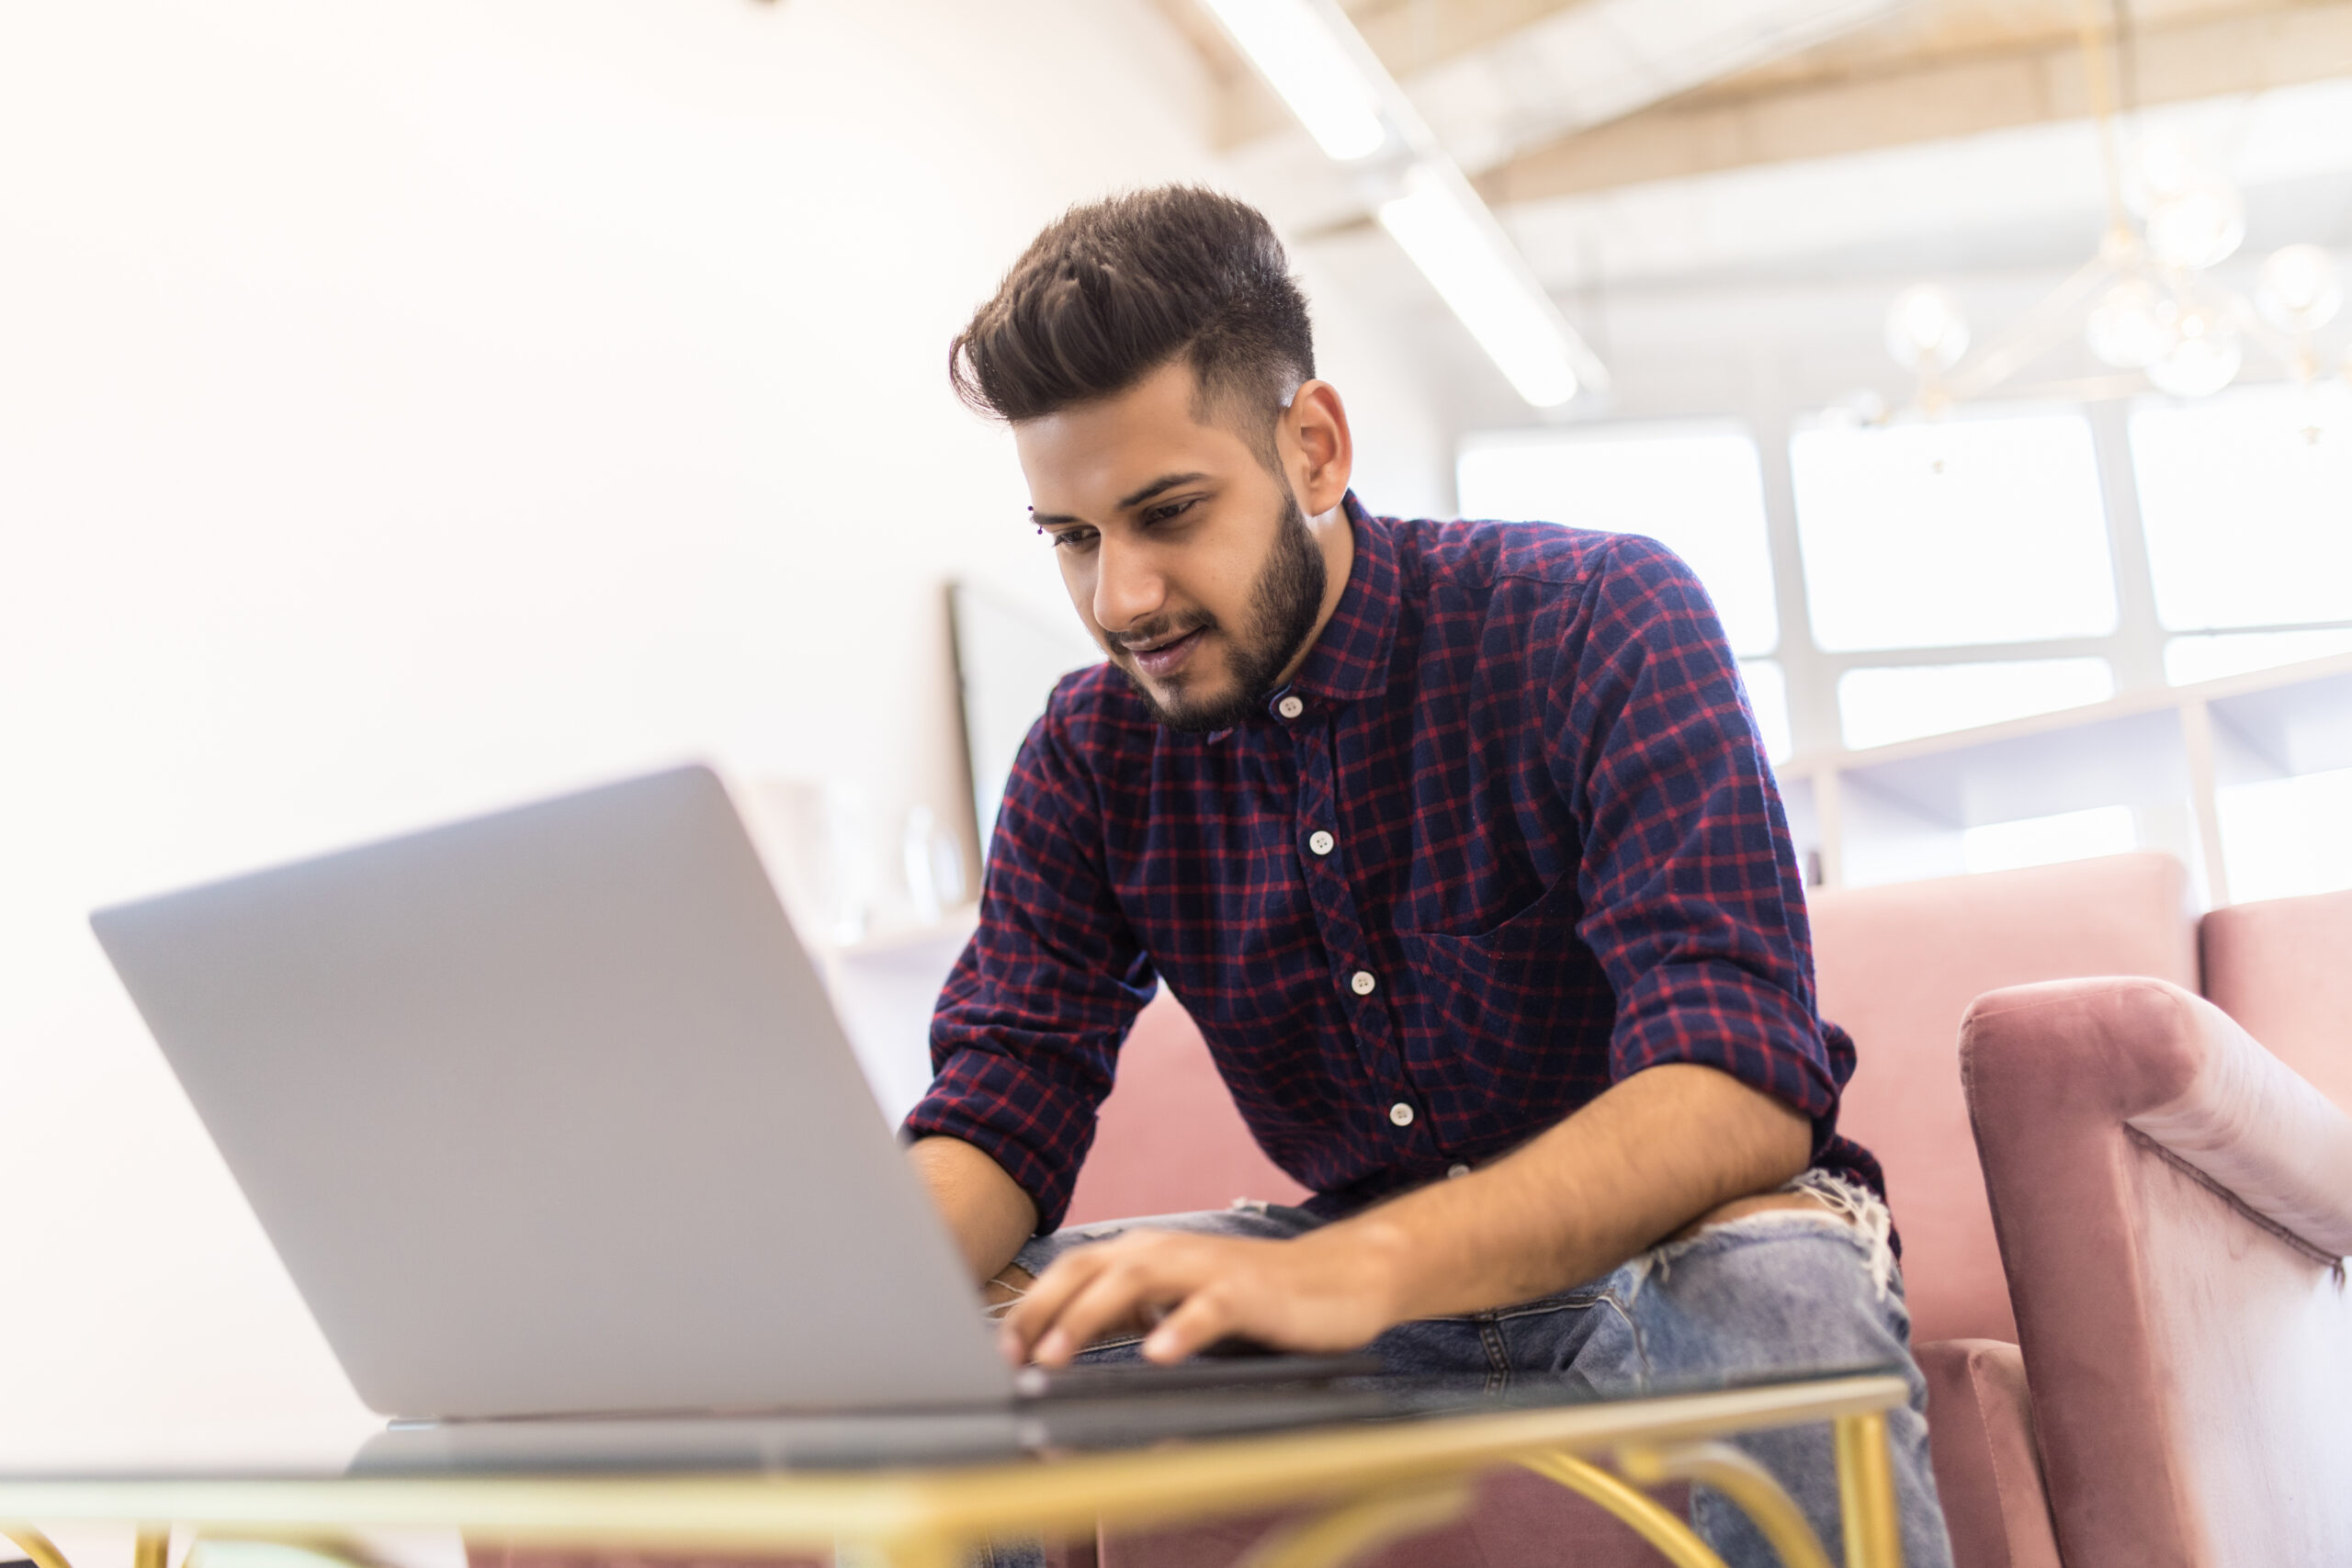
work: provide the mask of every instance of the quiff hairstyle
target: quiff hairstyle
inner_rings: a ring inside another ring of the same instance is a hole
[[[1017,423],[1118,394],[1182,355],[1195,370],[1200,417],[1226,412],[1272,467],[1275,465],[1274,424],[1299,386],[1315,374],[1311,326],[1304,293],[1288,273],[1285,251],[1263,215],[1243,202],[1202,187],[1170,185],[1073,207],[1039,234],[950,345],[948,374],[957,395],[975,411]]]

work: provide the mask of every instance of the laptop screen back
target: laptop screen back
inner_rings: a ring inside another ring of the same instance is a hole
[[[999,1401],[1010,1393],[953,1247],[896,1145],[722,785],[707,769],[690,767],[96,913],[92,925],[361,1397],[385,1415],[449,1416],[724,1408],[873,1408]]]

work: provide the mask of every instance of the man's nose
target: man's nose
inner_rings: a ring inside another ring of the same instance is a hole
[[[1099,547],[1093,609],[1097,626],[1114,636],[1159,613],[1165,602],[1165,580],[1148,558],[1149,553],[1132,545],[1115,544],[1106,536]]]

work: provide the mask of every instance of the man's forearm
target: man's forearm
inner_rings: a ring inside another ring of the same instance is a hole
[[[909,1151],[910,1158],[957,1243],[976,1283],[988,1281],[1001,1272],[1035,1232],[1039,1213],[1026,1192],[990,1156],[974,1145],[952,1137],[934,1136],[919,1139]]]
[[[1387,1309],[1396,1321],[1490,1308],[1574,1287],[1600,1274],[1725,1202],[1778,1187],[1803,1170],[1810,1153],[1810,1128],[1801,1115],[1719,1070],[1692,1064],[1650,1068],[1613,1087],[1568,1119],[1491,1167],[1418,1191],[1307,1238],[1319,1247],[1368,1250],[1381,1259],[1380,1275],[1394,1293]]]

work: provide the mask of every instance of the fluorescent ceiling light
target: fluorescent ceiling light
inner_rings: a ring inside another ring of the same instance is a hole
[[[1503,247],[1507,243],[1482,209],[1474,212],[1452,184],[1427,167],[1416,167],[1408,177],[1404,194],[1382,204],[1376,211],[1380,221],[1527,402],[1541,409],[1565,403],[1579,389],[1567,331],[1555,305]]]
[[[1376,110],[1374,89],[1340,41],[1302,0],[1204,0],[1225,28],[1323,150],[1332,160],[1353,161],[1380,151],[1388,134]]]
[[[1400,195],[1377,208],[1379,220],[1524,399],[1535,407],[1556,407],[1585,389],[1606,391],[1609,373],[1569,325],[1510,239],[1335,0],[1203,0],[1331,159],[1358,162],[1392,150],[1405,172]],[[1385,164],[1377,171],[1385,182],[1396,171]],[[1717,5],[1744,5],[1749,0],[1713,0]]]

